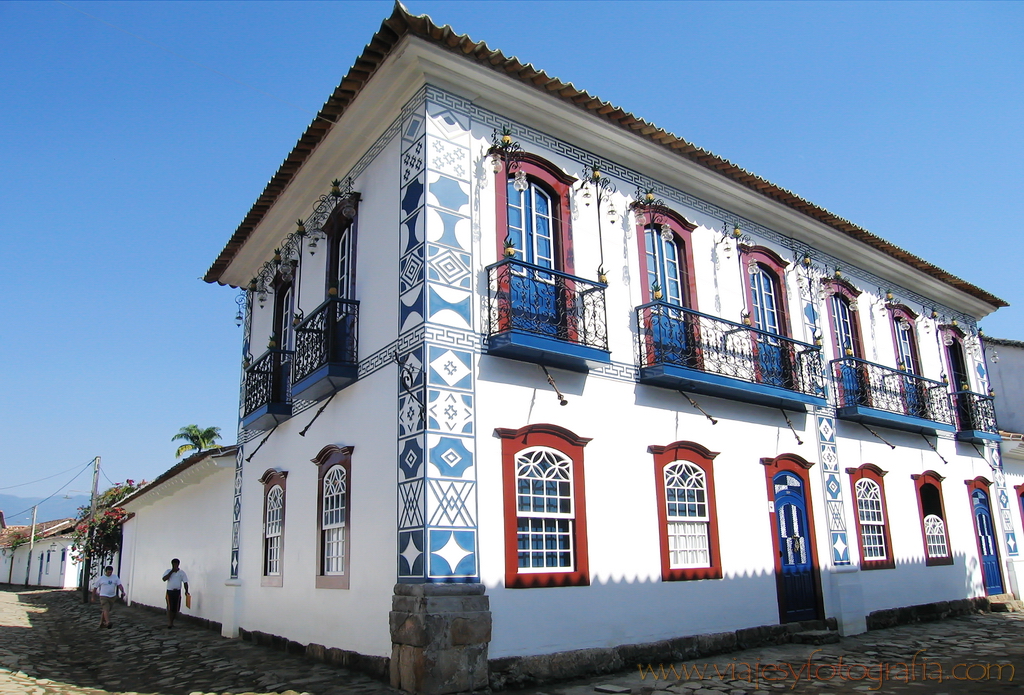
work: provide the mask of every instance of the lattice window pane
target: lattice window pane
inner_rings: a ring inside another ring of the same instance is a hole
[[[322,525],[324,529],[336,527],[344,524],[346,515],[347,493],[347,481],[345,469],[341,466],[333,466],[324,477],[322,506],[323,508]]]
[[[862,478],[854,485],[861,531],[861,540],[863,553],[865,560],[878,560],[887,558],[887,552],[884,532],[885,526],[880,487],[876,482],[867,478]]]
[[[684,461],[676,461],[667,465],[663,471],[667,510],[667,532],[669,548],[669,564],[671,568],[709,567],[711,563],[709,544],[710,523],[707,499],[707,486],[706,473],[697,465]]]
[[[517,480],[517,507],[520,513],[517,523],[518,566],[520,572],[572,571],[573,567],[575,525],[573,515],[571,460],[560,452],[543,446],[521,451],[516,458]]]
[[[926,541],[928,556],[934,558],[948,557],[949,555],[944,524],[943,520],[935,514],[925,516],[924,520]]]
[[[333,575],[344,574],[344,562],[345,558],[344,553],[345,527],[337,527],[324,530],[323,535],[324,563],[324,573],[327,575]]]

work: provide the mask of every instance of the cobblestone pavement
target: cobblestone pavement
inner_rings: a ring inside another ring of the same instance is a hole
[[[98,630],[98,606],[82,604],[78,593],[49,590],[16,591],[0,589],[0,695],[190,695],[196,693],[308,693],[312,695],[397,695],[397,691],[370,677],[238,640],[222,639],[218,634],[185,623],[166,631],[162,615],[118,605],[112,630]],[[640,695],[761,695],[776,693],[914,693],[922,695],[996,694],[1018,692],[1024,682],[1024,613],[992,613],[876,631],[819,646],[793,644],[736,652],[693,662],[654,664],[642,674],[637,670],[516,691],[509,695],[596,695],[601,692]]]
[[[166,618],[149,611],[117,604],[111,629],[99,630],[98,604],[83,604],[78,592],[47,590],[16,591],[0,589],[0,695],[108,695],[126,693],[153,695],[188,695],[192,693],[308,693],[312,695],[395,695],[399,692],[365,675],[319,663],[240,640],[227,640],[217,633],[179,621],[173,630],[166,630]]]
[[[747,650],[693,661],[650,665],[641,677],[639,668],[611,677],[599,677],[564,685],[543,687],[520,692],[515,695],[595,695],[599,693],[631,693],[635,695],[769,695],[776,693],[845,693],[856,695],[867,693],[941,695],[1019,693],[1024,685],[1024,613],[985,613],[965,617],[880,630],[841,639],[840,643],[819,645],[793,644]]]

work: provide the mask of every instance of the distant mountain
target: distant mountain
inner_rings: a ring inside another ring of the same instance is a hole
[[[37,522],[48,521],[77,516],[79,507],[89,505],[89,495],[78,495],[67,498],[60,494],[40,504],[37,513]],[[40,502],[43,498],[26,498],[10,495],[0,494],[0,509],[4,512],[7,525],[31,524],[32,516],[31,506]]]

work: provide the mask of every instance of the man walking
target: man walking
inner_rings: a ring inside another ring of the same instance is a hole
[[[176,558],[171,561],[171,568],[163,574],[163,581],[167,582],[166,593],[166,602],[168,622],[167,629],[173,628],[174,621],[180,611],[182,587],[186,596],[189,596],[188,578],[185,572],[179,568],[180,560]]]
[[[113,566],[106,566],[101,574],[93,583],[93,596],[99,600],[101,611],[101,617],[100,628],[113,628],[110,619],[115,600],[119,596],[123,599],[125,592],[118,576],[113,574]]]

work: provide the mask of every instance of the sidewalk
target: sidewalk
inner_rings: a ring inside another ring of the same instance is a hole
[[[163,617],[144,610],[117,606],[113,630],[98,630],[98,605],[82,605],[79,593],[51,590],[21,590],[0,588],[0,695],[191,695],[197,693],[281,693],[319,695],[395,695],[399,692],[370,677],[239,640],[227,640],[213,632],[184,623],[166,631]],[[960,618],[875,631],[820,646],[793,644],[729,653],[692,662],[652,664],[621,673],[508,692],[512,695],[595,695],[599,693],[645,695],[760,695],[779,693],[868,693],[942,695],[1017,693],[1024,682],[1024,613],[989,613]]]

